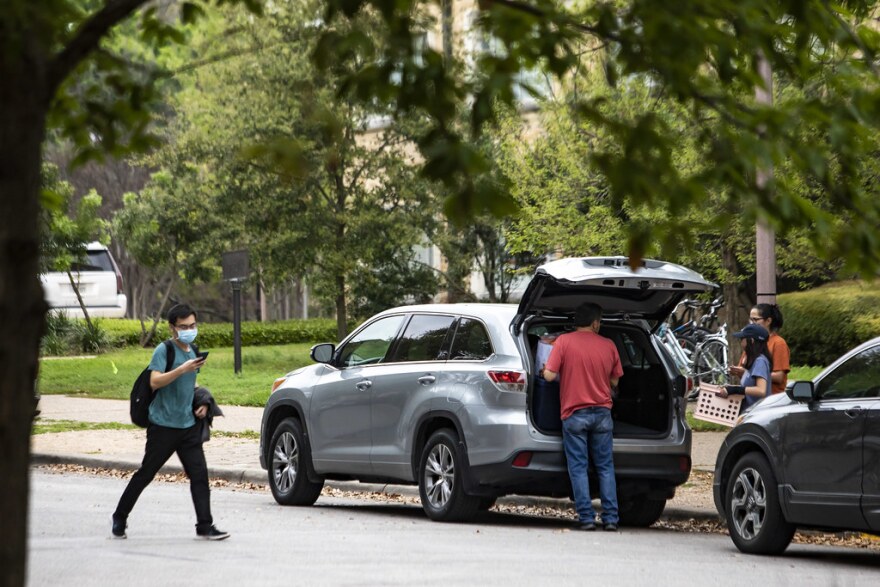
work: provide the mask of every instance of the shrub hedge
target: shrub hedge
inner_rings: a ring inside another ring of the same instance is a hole
[[[309,319],[266,322],[242,322],[241,328],[242,344],[246,346],[276,345],[280,344],[318,342],[337,342],[336,320],[330,319]],[[100,327],[106,331],[113,346],[133,346],[139,344],[141,333],[141,321],[128,319],[118,320],[100,320]],[[200,348],[228,347],[233,345],[233,325],[229,323],[200,323],[198,327],[199,331],[196,343]],[[156,337],[151,346],[168,337],[169,333],[167,322],[162,320],[157,327]],[[147,329],[152,325],[148,322]]]
[[[861,282],[845,282],[823,286],[807,291],[779,295],[778,302],[784,318],[784,323],[780,333],[788,343],[791,351],[791,363],[798,365],[827,365],[848,350],[867,340],[880,335],[880,282],[869,283]]]

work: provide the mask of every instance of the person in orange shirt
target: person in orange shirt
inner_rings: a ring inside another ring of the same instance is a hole
[[[786,388],[788,374],[790,370],[790,350],[785,340],[778,333],[783,324],[783,316],[777,305],[762,303],[754,306],[750,311],[750,323],[757,324],[765,328],[771,333],[767,345],[772,358],[771,372],[771,394],[782,393]],[[739,365],[730,367],[729,372],[732,377],[738,378],[742,376],[744,369],[742,362],[745,357],[743,355]]]

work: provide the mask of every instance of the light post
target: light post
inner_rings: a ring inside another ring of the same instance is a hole
[[[234,355],[234,374],[240,374],[242,365],[241,356],[241,284],[248,277],[249,267],[248,252],[243,250],[222,253],[222,263],[223,279],[231,283],[233,296],[233,333]]]

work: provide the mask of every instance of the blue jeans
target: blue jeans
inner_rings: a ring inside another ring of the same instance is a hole
[[[592,505],[589,486],[588,469],[591,458],[599,483],[599,491],[602,508],[602,521],[606,524],[617,524],[619,520],[618,506],[612,449],[613,445],[613,422],[610,409],[601,407],[579,409],[563,421],[563,443],[578,516],[581,522],[592,522],[595,518],[595,512]]]

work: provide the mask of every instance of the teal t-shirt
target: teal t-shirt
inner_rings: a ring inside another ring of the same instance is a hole
[[[195,424],[195,418],[192,407],[196,382],[196,372],[190,372],[182,375],[166,386],[156,390],[154,398],[149,409],[149,421],[160,426],[181,429],[189,428]],[[163,342],[155,349],[148,367],[151,371],[157,371],[164,374],[167,360],[166,346]],[[175,355],[172,364],[172,369],[176,368],[185,362],[196,357],[195,353],[192,348],[187,352],[182,351],[177,345],[173,344]]]

